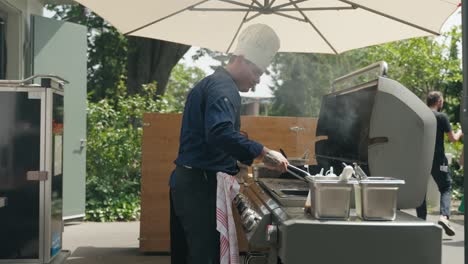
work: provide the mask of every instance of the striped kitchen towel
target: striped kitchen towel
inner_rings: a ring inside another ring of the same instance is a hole
[[[220,234],[220,264],[240,264],[239,256],[238,243],[235,224],[232,212],[232,202],[234,198],[239,192],[240,187],[235,177],[218,171],[217,176],[217,196],[216,207],[217,230]]]

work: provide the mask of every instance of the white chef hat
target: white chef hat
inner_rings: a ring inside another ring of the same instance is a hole
[[[253,24],[248,27],[242,31],[238,39],[237,46],[233,54],[236,55],[242,55],[248,60],[258,66],[261,70],[265,70],[270,63],[276,53],[280,47],[280,41],[278,37],[272,28],[266,25],[262,24]]]

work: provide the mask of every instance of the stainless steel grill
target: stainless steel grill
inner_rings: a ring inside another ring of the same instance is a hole
[[[355,210],[351,208],[349,220],[319,220],[312,215],[304,212],[304,206],[309,188],[307,183],[293,179],[278,179],[259,177],[256,181],[247,177],[244,181],[244,191],[235,202],[240,213],[251,251],[246,259],[247,263],[261,263],[260,260],[269,263],[299,264],[310,263],[352,263],[369,264],[379,263],[388,264],[392,263],[407,264],[414,263],[441,264],[441,228],[432,223],[425,222],[398,210],[393,221],[365,221],[358,217]],[[415,208],[424,197],[432,159],[432,151],[435,140],[435,120],[433,114],[418,98],[399,83],[385,77],[381,76],[375,80],[344,89],[324,96],[317,128],[317,135],[328,139],[316,142],[316,157],[318,164],[323,167],[333,166],[339,170],[343,161],[360,163],[370,176],[392,177],[403,180],[407,183],[398,191],[398,208]],[[355,75],[352,74],[339,80],[343,81]],[[376,66],[385,68],[383,63]]]

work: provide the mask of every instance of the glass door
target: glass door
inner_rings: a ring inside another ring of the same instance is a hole
[[[63,208],[63,155],[64,107],[63,95],[62,95],[53,92],[52,97],[53,104],[52,109],[52,155],[51,166],[52,164],[51,173],[51,239],[49,247],[50,249],[50,256],[52,257],[61,251],[62,237],[62,228],[63,222],[62,218]]]
[[[0,261],[7,259],[39,259],[39,255],[40,197],[40,182],[27,180],[27,171],[40,171],[41,155],[41,99],[29,99],[27,92],[0,91],[0,197],[7,197],[7,205],[0,208]]]

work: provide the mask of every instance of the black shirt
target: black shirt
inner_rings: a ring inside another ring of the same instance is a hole
[[[435,149],[433,163],[433,168],[437,168],[442,165],[447,165],[446,162],[444,146],[444,134],[449,132],[453,130],[452,129],[447,114],[434,111],[433,112],[435,115],[437,122],[436,140],[435,145]]]

